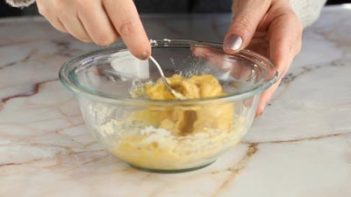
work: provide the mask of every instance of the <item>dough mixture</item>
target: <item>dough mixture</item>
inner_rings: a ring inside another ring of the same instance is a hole
[[[110,151],[118,157],[136,166],[154,169],[181,169],[193,167],[206,164],[214,160],[218,154],[239,141],[242,135],[243,130],[240,125],[246,125],[238,118],[234,121],[234,106],[232,103],[222,102],[215,103],[213,101],[204,104],[184,105],[179,104],[169,105],[151,105],[132,113],[124,124],[133,124],[133,128],[122,131],[121,121],[113,120],[104,125],[100,130],[104,132],[119,132],[118,137]],[[187,78],[178,75],[174,75],[166,80],[168,80],[172,88],[184,95],[188,99],[194,99],[221,96],[226,94],[218,81],[213,75],[198,75]],[[155,83],[147,83],[142,86],[135,89],[138,96],[145,96],[150,99],[159,100],[172,100],[176,99],[165,86],[160,79]]]
[[[176,135],[185,135],[193,133],[202,132],[204,128],[213,128],[226,130],[232,128],[234,108],[232,104],[226,103],[213,103],[209,104],[184,106],[150,106],[146,109],[138,112],[133,115],[132,118],[138,121],[160,128],[168,129]],[[217,79],[211,75],[205,75],[193,76],[189,78],[184,78],[179,75],[174,75],[167,79],[172,88],[180,93],[188,99],[206,98],[224,95],[223,89]],[[156,100],[172,100],[176,99],[165,86],[161,79],[154,84],[145,84],[144,91],[148,98]]]

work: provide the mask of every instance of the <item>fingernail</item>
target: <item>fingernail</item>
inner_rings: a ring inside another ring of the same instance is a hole
[[[224,49],[231,52],[236,52],[241,49],[241,47],[243,43],[243,41],[241,37],[237,35],[232,34],[226,38],[224,44]]]

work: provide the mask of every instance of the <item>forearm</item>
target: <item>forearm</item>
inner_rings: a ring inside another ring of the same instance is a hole
[[[289,2],[293,9],[300,19],[303,24],[304,28],[305,27],[310,25],[317,20],[324,5],[326,1],[327,0],[289,0]]]
[[[30,5],[36,1],[34,0],[6,0],[6,2],[10,5],[14,7],[26,7]]]

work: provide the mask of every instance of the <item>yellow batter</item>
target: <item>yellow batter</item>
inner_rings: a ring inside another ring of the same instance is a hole
[[[132,118],[138,121],[158,127],[168,129],[178,135],[184,135],[192,133],[200,132],[205,128],[227,129],[231,128],[233,119],[233,105],[226,103],[213,103],[209,104],[184,106],[179,106],[166,107],[150,106],[146,109],[138,112],[133,115]],[[168,79],[169,83],[173,89],[180,93],[188,99],[206,98],[224,95],[223,89],[217,79],[211,75],[205,75],[193,76],[189,78],[184,78],[179,75],[174,75]],[[159,80],[154,84],[147,84],[145,87],[145,93],[148,98],[158,100],[172,100],[176,99],[169,91],[161,80]]]
[[[150,106],[140,111],[135,112],[130,116],[128,121],[132,121],[140,123],[146,126],[151,126],[155,131],[148,132],[154,137],[150,140],[150,135],[146,134],[135,134],[122,137],[112,150],[112,152],[122,159],[137,166],[156,169],[174,169],[188,167],[193,167],[200,164],[206,160],[210,160],[224,148],[233,135],[234,129],[233,121],[234,117],[234,106],[230,103],[211,103],[209,104],[162,106]],[[221,96],[225,94],[218,80],[213,75],[199,75],[186,78],[179,75],[174,75],[168,79],[172,88],[179,92],[188,99],[194,99]],[[172,100],[176,99],[169,91],[160,79],[155,84],[146,84],[143,88],[143,92],[148,98],[156,100]],[[160,128],[169,133],[168,137],[158,137],[158,132]]]

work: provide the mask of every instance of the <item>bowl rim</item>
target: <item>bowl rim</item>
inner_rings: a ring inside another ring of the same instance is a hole
[[[119,98],[104,94],[98,94],[76,85],[68,76],[71,67],[79,62],[81,62],[90,57],[98,54],[111,52],[111,54],[128,49],[126,47],[123,43],[119,42],[110,47],[94,50],[72,58],[64,63],[59,72],[59,78],[61,82],[65,87],[74,92],[78,96],[82,95],[86,97],[100,100],[104,102],[110,103],[143,105],[147,104],[154,105],[170,105],[179,104],[184,105],[203,104],[215,102],[226,102],[242,100],[259,94],[273,85],[279,78],[279,73],[273,63],[265,57],[257,53],[247,49],[244,49],[235,54],[225,54],[231,56],[239,56],[247,58],[250,57],[256,59],[255,64],[260,65],[266,64],[275,71],[271,79],[263,82],[261,86],[257,86],[240,93],[226,94],[222,96],[195,99],[177,100],[158,100],[135,98]],[[186,47],[183,45],[196,46],[206,46],[218,48],[222,48],[223,44],[221,43],[209,42],[192,40],[170,39],[165,39],[161,40],[150,40],[151,46],[153,48],[161,48]]]

